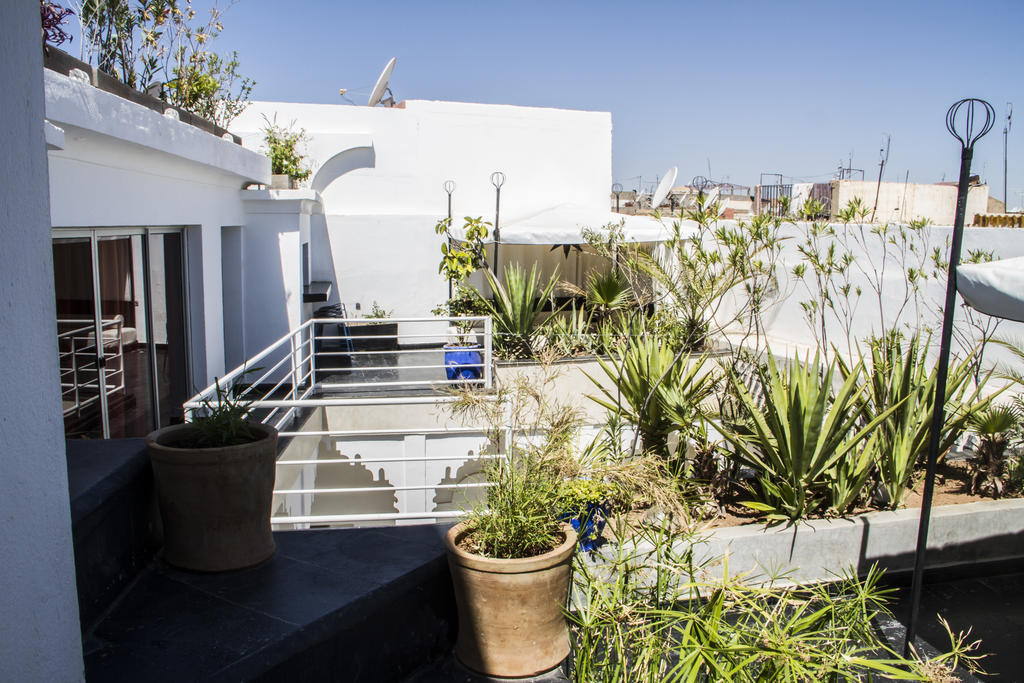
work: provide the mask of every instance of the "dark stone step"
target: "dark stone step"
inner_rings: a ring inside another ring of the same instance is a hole
[[[191,680],[328,681],[402,681],[428,661],[441,659],[451,648],[455,633],[455,607],[443,544],[444,525],[276,532],[277,555],[255,568],[209,575],[178,570],[158,560],[147,569],[86,640],[86,676],[89,681],[145,680],[150,682]]]
[[[88,633],[117,597],[153,559],[162,542],[151,471],[143,439],[105,440],[83,440],[68,440],[66,449],[80,620],[83,633]]]

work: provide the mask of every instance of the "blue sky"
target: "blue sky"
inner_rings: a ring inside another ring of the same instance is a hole
[[[227,11],[216,50],[238,50],[243,71],[257,80],[254,99],[341,103],[338,88],[349,87],[359,105],[389,57],[398,57],[391,87],[399,99],[438,99],[611,111],[614,125],[613,174],[627,189],[677,164],[681,183],[700,173],[742,184],[755,184],[761,172],[775,172],[800,180],[827,180],[843,158],[875,179],[884,132],[893,135],[885,179],[931,182],[957,179],[960,149],[944,128],[945,109],[960,97],[983,97],[995,105],[1000,121],[976,149],[974,169],[990,183],[994,196],[1002,197],[1002,129],[1007,100],[1021,108],[1009,139],[1010,205],[1021,203],[1014,193],[1024,188],[1024,0],[943,2],[863,1],[684,3],[656,2],[346,2],[322,0],[240,0]]]

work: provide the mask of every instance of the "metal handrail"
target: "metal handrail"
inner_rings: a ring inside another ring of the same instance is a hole
[[[216,400],[218,385],[222,390],[243,385],[235,397],[244,400],[253,411],[265,411],[260,420],[281,430],[300,408],[349,405],[356,399],[338,396],[346,391],[373,388],[444,388],[472,383],[487,389],[493,389],[493,322],[489,316],[454,317],[413,317],[376,319],[354,318],[311,318],[284,335],[239,366],[226,373],[183,404],[187,420]],[[405,354],[442,353],[446,345],[468,335],[482,335],[481,362],[459,363],[459,367],[475,371],[479,378],[467,379],[446,379],[446,363],[429,364],[422,361],[400,366],[396,357]],[[358,324],[365,327],[377,324],[414,324],[446,325],[448,329],[421,331],[400,330],[393,334],[352,334],[349,327]],[[365,377],[366,373],[396,370],[427,372],[433,369],[439,370],[437,379],[405,379],[370,381],[344,381],[344,376]],[[347,356],[350,360],[367,356],[381,359],[368,365],[342,368],[330,365],[329,360]],[[351,343],[361,341],[375,342],[393,341],[395,349],[355,350]],[[333,350],[324,346],[326,342],[346,342],[346,350]],[[324,334],[326,326],[338,326],[339,334]],[[439,402],[450,400],[444,397],[432,397],[428,401]],[[246,379],[254,371],[260,376],[252,382]],[[417,344],[417,348],[407,349],[400,348],[407,343]],[[436,348],[422,349],[424,340]],[[395,358],[394,364],[387,364],[387,357]]]

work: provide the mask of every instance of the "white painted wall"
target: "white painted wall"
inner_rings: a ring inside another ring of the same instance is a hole
[[[301,241],[309,235],[310,214],[319,210],[320,204],[317,194],[309,190],[243,190],[241,194],[245,208],[245,225],[241,231],[241,260],[244,318],[244,357],[250,358],[303,323],[303,287],[301,267]]]
[[[0,233],[4,246],[0,253],[0,328],[3,332],[4,352],[0,357],[0,438],[5,454],[0,460],[0,546],[3,550],[0,578],[0,679],[11,681],[75,681],[84,679],[58,374],[52,253],[49,226],[39,12],[32,2],[7,3],[0,26],[0,92],[5,93],[3,122],[0,132]]]
[[[262,149],[265,118],[306,130],[310,140],[304,151],[314,173],[308,184],[322,195],[325,229],[320,238],[313,230],[312,258],[323,266],[329,253],[337,287],[331,301],[344,301],[352,313],[356,303],[367,310],[375,300],[398,316],[423,315],[447,298],[447,284],[437,273],[440,243],[432,227],[447,211],[447,196],[441,185],[448,179],[456,181],[452,212],[458,221],[467,214],[494,220],[495,191],[489,176],[498,169],[508,177],[502,189],[502,223],[565,203],[604,209],[611,180],[611,118],[609,113],[431,101],[409,101],[396,108],[264,102],[255,103],[231,126],[249,148]]]
[[[65,131],[65,149],[50,151],[50,197],[52,225],[56,228],[81,227],[185,227],[187,246],[191,357],[194,389],[203,388],[225,370],[222,313],[221,227],[244,225],[245,211],[238,191],[247,183],[269,181],[269,160],[259,154],[148,109],[50,71],[44,73],[47,118]]]
[[[796,248],[803,242],[807,224],[782,226],[780,235],[785,241],[778,269],[779,291],[774,304],[765,317],[773,350],[776,354],[805,354],[812,350],[815,342],[799,302],[809,299],[808,289],[792,274],[793,267],[803,261]],[[881,263],[881,248],[876,240],[869,240],[867,252],[850,243],[856,262],[851,268],[853,286],[862,289],[853,318],[853,336],[862,339],[879,332],[881,325],[878,300],[868,284],[873,278],[860,270],[870,271],[870,261]],[[1024,230],[1010,228],[967,228],[964,235],[963,254],[965,258],[970,249],[983,249],[993,251],[997,259],[1024,256]],[[920,296],[924,322],[935,330],[933,341],[937,351],[940,322],[939,310],[945,298],[945,277],[930,280],[922,287]],[[882,307],[886,328],[898,324],[894,318],[895,310],[902,302],[906,277],[891,262],[884,278]],[[946,241],[953,230],[949,227],[936,226],[925,229],[925,241],[917,248],[941,247],[945,258],[949,256]],[[830,343],[835,343],[841,351],[846,351],[846,336],[841,325],[830,315],[827,330]],[[1024,339],[1024,324],[1004,321],[998,327],[998,336]],[[985,355],[986,365],[1010,361],[1010,356],[997,347],[989,346]],[[966,335],[970,335],[964,310],[960,305],[955,320],[956,326]],[[900,323],[911,322],[914,315],[912,307],[906,311]],[[961,347],[954,342],[953,351],[962,353]],[[840,232],[844,227],[836,223],[835,229]],[[926,267],[929,273],[932,269],[929,259]],[[982,321],[989,317],[975,313]]]

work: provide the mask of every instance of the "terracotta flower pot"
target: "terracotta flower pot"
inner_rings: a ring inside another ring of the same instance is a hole
[[[561,527],[566,539],[557,548],[540,556],[518,559],[501,559],[487,558],[465,552],[457,546],[466,532],[463,522],[450,529],[446,536],[447,554],[455,591],[459,623],[455,654],[465,667],[485,675],[501,677],[519,677],[535,675],[556,668],[570,652],[569,636],[563,609],[567,603],[572,559],[577,537],[571,526],[564,523]]]
[[[177,425],[154,431],[146,437],[164,531],[164,559],[177,567],[199,571],[223,571],[251,566],[269,558],[275,551],[270,522],[277,444],[277,430],[266,425],[249,423],[253,430],[263,437],[252,443],[216,448],[180,448],[172,446],[195,428],[187,424]]]

